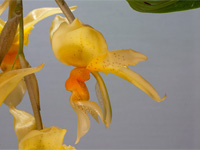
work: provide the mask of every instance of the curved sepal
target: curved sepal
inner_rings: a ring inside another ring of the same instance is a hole
[[[78,124],[77,129],[77,138],[75,144],[77,144],[79,142],[80,138],[84,136],[89,130],[90,126],[90,120],[88,115],[87,112],[99,123],[98,116],[100,117],[103,122],[103,114],[100,108],[97,103],[90,101],[86,100],[82,100],[78,101],[79,100],[72,100],[70,97],[70,103],[77,115]]]
[[[166,93],[165,96],[162,98],[161,99],[154,87],[146,80],[141,76],[135,72],[129,69],[130,68],[123,67],[118,70],[111,72],[114,74],[130,82],[140,89],[148,95],[153,99],[158,102],[159,102],[163,101],[166,97]]]
[[[9,71],[8,72],[0,73],[0,105],[2,104],[5,99],[9,94],[13,89],[14,91],[14,89],[23,78],[25,76],[39,71],[43,68],[44,64],[41,65],[37,67],[31,68],[29,68],[21,69]]]
[[[22,79],[13,91],[8,95],[4,101],[4,105],[5,104],[8,106],[12,106],[10,105],[17,107],[15,106],[19,105],[23,98],[25,94],[27,89],[26,84],[24,80],[25,79]]]
[[[104,122],[106,127],[108,128],[110,125],[112,118],[112,110],[110,101],[106,86],[105,85],[105,84],[101,76],[98,72],[92,72],[93,75],[97,81],[95,88],[96,94],[101,108],[104,116]]]
[[[165,99],[166,96],[165,96],[161,99],[157,92],[156,91],[151,84],[138,74],[134,72],[127,67],[130,65],[135,65],[140,62],[143,61],[147,60],[147,57],[141,53],[138,52],[130,49],[126,50],[123,50],[109,51],[108,50],[107,55],[104,55],[97,57],[91,61],[89,65],[87,67],[88,70],[96,71],[100,71],[106,73],[112,73],[130,82],[139,88],[147,94],[153,99],[159,102]]]
[[[87,113],[84,109],[79,109],[77,104],[76,106],[76,102],[75,102],[71,99],[70,99],[70,103],[75,112],[76,112],[77,116],[77,138],[75,144],[77,144],[80,140],[80,138],[84,136],[89,130],[90,126],[90,121],[89,117]]]
[[[25,137],[30,131],[35,130],[36,130],[37,127],[36,126],[35,118],[30,114],[24,111],[16,109],[14,106],[10,106],[9,112],[13,115],[14,125],[14,129],[19,142],[21,141],[21,139]]]

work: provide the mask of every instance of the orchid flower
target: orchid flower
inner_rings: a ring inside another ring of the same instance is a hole
[[[131,49],[127,49],[110,51],[108,50],[106,41],[101,33],[90,26],[82,23],[77,17],[70,25],[67,19],[60,16],[56,16],[52,23],[49,33],[52,47],[55,57],[64,64],[69,65],[76,67],[71,73],[69,79],[65,82],[66,89],[72,92],[72,94],[70,98],[70,102],[78,117],[78,122],[77,137],[76,144],[82,136],[88,132],[89,128],[89,119],[86,112],[89,112],[97,121],[98,115],[102,118],[102,115],[97,104],[94,102],[89,101],[89,94],[86,86],[84,82],[90,78],[89,73],[93,74],[97,81],[96,87],[96,91],[100,106],[103,112],[103,120],[106,127],[110,126],[112,115],[111,107],[109,97],[103,80],[98,72],[112,73],[128,81],[133,84],[139,88],[147,94],[153,99],[158,102],[162,101],[166,98],[166,94],[162,99],[152,85],[141,76],[127,67],[130,65],[135,65],[140,62],[148,59],[144,54],[138,52]]]
[[[28,37],[31,32],[30,32],[34,27],[34,25],[45,18],[58,13],[62,13],[63,12],[59,9],[61,8],[46,7],[48,8],[39,8],[32,11],[24,18],[24,45],[28,46],[27,45],[29,41],[28,38]],[[12,44],[8,52],[5,56],[2,62],[0,67],[3,72],[10,71],[13,65],[14,63],[14,66],[13,70],[22,68],[21,67],[18,57],[15,63],[15,65],[14,62],[18,52],[19,44],[19,29],[17,29],[16,35]],[[5,100],[5,104],[9,105],[11,101],[12,105],[16,106],[19,104],[26,92],[26,87],[25,82],[22,77],[22,79],[18,84],[14,90],[9,94]],[[0,16],[8,6],[10,0],[5,0],[0,6]],[[5,23],[1,18],[0,21],[0,34],[2,30],[5,24]],[[70,8],[72,11],[76,9],[76,6],[72,6],[74,7],[70,7]],[[13,98],[14,96],[14,100]]]
[[[57,127],[52,126],[54,127],[45,128],[41,130],[36,130],[36,125],[35,118],[30,114],[24,111],[17,109],[13,106],[10,106],[10,112],[13,116],[14,124],[14,129],[16,133],[19,143],[19,150],[31,150],[35,149],[40,150],[76,150],[74,147],[70,146],[62,145],[65,133],[66,133],[66,129],[62,129]]]

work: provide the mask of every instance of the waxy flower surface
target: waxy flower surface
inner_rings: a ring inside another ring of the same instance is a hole
[[[101,112],[98,106],[95,102],[88,101],[89,99],[89,94],[86,86],[84,82],[85,81],[89,80],[89,73],[93,74],[97,81],[96,87],[97,95],[101,108],[103,112],[103,120],[106,127],[109,127],[111,122],[112,117],[112,113],[109,99],[105,85],[99,73],[97,72],[112,73],[130,82],[139,88],[147,94],[153,99],[158,102],[165,100],[166,94],[162,99],[152,85],[141,76],[127,67],[130,65],[135,65],[140,62],[147,60],[146,56],[138,52],[131,49],[127,49],[110,51],[108,50],[106,41],[101,33],[90,26],[83,23],[76,18],[70,25],[67,19],[57,16],[56,16],[50,28],[50,38],[53,51],[56,58],[63,63],[67,65],[71,65],[75,67],[72,71],[69,78],[65,83],[66,89],[72,92],[72,94],[70,98],[70,102],[78,117],[77,143],[82,135],[86,134],[89,129],[89,119],[86,112],[89,112],[96,119],[98,114],[101,119]]]

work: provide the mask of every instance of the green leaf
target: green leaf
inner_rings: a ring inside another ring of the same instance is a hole
[[[132,8],[133,9],[140,12],[149,13],[168,13],[170,12],[183,11],[198,8],[200,7],[200,0],[127,0],[127,1]]]

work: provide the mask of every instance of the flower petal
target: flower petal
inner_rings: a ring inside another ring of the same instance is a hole
[[[95,58],[91,61],[87,67],[87,69],[94,71],[100,71],[106,73],[112,72],[112,70],[116,70],[121,68],[122,67],[131,65],[135,65],[140,62],[143,61],[147,60],[147,57],[141,53],[138,52],[131,49],[125,49],[123,50],[107,51],[107,54],[103,55],[100,56]]]
[[[113,71],[112,73],[130,82],[139,88],[143,91],[153,99],[158,102],[159,102],[163,101],[166,97],[166,93],[165,96],[161,99],[157,92],[152,85],[141,76],[135,72],[129,69],[130,68],[123,67],[121,68],[120,69],[120,70]]]
[[[70,97],[70,103],[75,112],[76,112],[77,116],[78,123],[76,124],[78,124],[77,127],[77,138],[75,144],[77,144],[80,140],[81,136],[82,137],[89,131],[90,127],[90,121],[89,117],[87,113],[84,109],[80,109],[79,105],[77,105],[75,100],[72,100]]]
[[[25,79],[22,79],[12,92],[8,95],[4,101],[4,105],[5,104],[8,106],[12,106],[10,105],[17,107],[15,106],[19,105],[25,94],[27,89],[26,84],[24,80]]]
[[[96,78],[97,82],[95,88],[97,97],[102,110],[104,115],[104,122],[106,127],[108,128],[110,125],[112,118],[112,110],[109,97],[107,90],[107,89],[103,80],[101,76],[98,72],[92,72],[93,76]]]
[[[8,6],[9,4],[9,0],[4,0],[4,1],[0,6],[0,16]]]
[[[135,65],[139,62],[146,60],[147,60],[147,57],[144,55],[140,53],[130,49],[126,50],[109,51],[106,55],[103,55],[92,60],[88,66],[87,67],[88,70],[95,71],[100,71],[106,73],[112,73],[130,82],[139,88],[147,94],[153,99],[159,102],[165,99],[166,97],[166,95],[161,99],[157,92],[156,91],[151,84],[138,74],[134,72],[127,67],[130,65]]]
[[[90,114],[97,122],[98,124],[99,122],[98,117],[98,115],[101,119],[103,123],[103,114],[100,108],[97,103],[96,103],[92,101],[88,101],[80,100],[82,101],[77,101],[76,104],[83,109],[89,113],[90,113]]]
[[[50,127],[45,129],[38,131],[40,130],[34,130],[28,133],[19,143],[19,150],[58,150],[62,145],[65,133],[66,133],[66,129],[62,129],[57,127]]]
[[[22,141],[20,140],[26,136],[24,135],[27,135],[30,131],[35,130],[36,130],[37,127],[36,126],[35,118],[30,114],[24,111],[16,109],[14,106],[10,106],[10,109],[9,110],[11,114],[12,114],[14,118],[13,117],[14,123],[14,129],[17,136],[19,142]]]
[[[1,105],[10,92],[15,88],[22,79],[25,76],[41,70],[43,68],[44,64],[43,64],[39,66],[38,67],[22,69],[14,70],[3,73],[0,74],[0,105]]]

